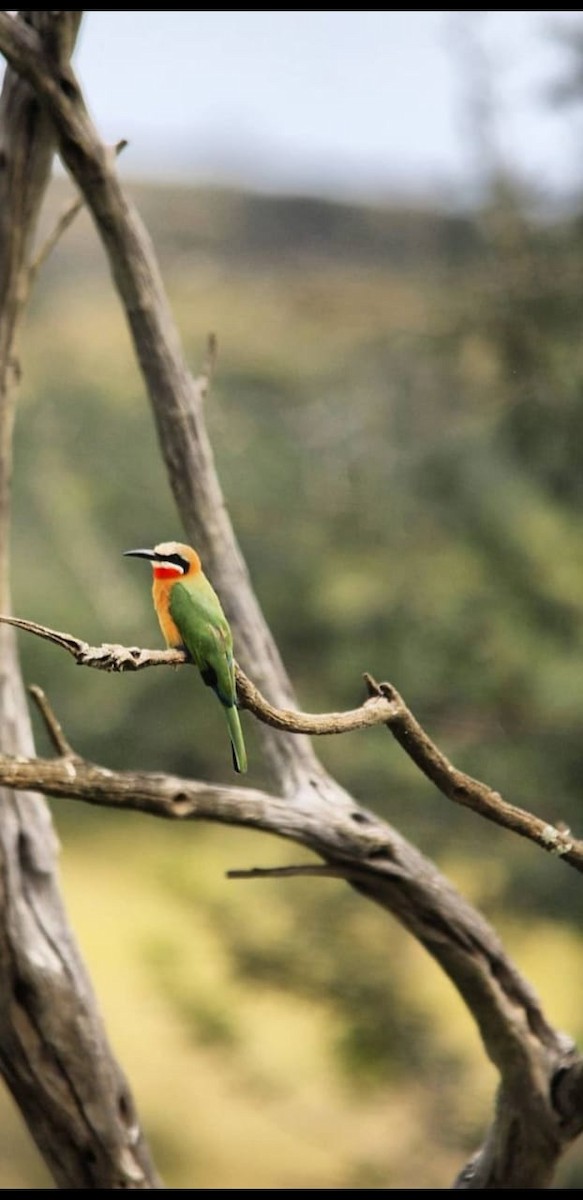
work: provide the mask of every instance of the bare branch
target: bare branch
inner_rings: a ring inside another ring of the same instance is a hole
[[[43,796],[26,789],[15,794],[3,787],[0,804],[0,1070],[58,1187],[151,1189],[159,1185],[128,1086],[109,1046],[93,991],[65,913],[59,889],[57,841]],[[38,216],[49,179],[56,144],[54,123],[32,89],[9,66],[3,78],[0,110],[0,608],[10,609],[9,560],[13,430],[19,374],[18,337],[30,284],[30,260]],[[65,87],[69,60],[83,14],[71,11],[28,11],[17,14],[0,13],[0,22],[11,40],[23,39],[45,63],[46,70]],[[32,732],[12,629],[0,629],[0,746],[4,753],[31,755],[33,751]]]
[[[359,880],[363,883],[366,879],[366,872],[354,865],[337,866],[329,866],[310,864],[299,864],[265,868],[231,869],[226,872],[227,879],[257,879],[303,877],[309,877],[343,879],[349,881]]]
[[[386,723],[390,719],[392,711],[391,703],[381,694],[369,698],[359,708],[342,712],[334,712],[323,714],[310,714],[288,709],[277,708],[268,702],[236,663],[237,692],[240,699],[241,707],[247,709],[261,721],[276,729],[295,734],[308,734],[314,736],[342,734]]]
[[[7,624],[34,634],[64,649],[73,656],[77,664],[111,672],[136,671],[150,666],[165,665],[177,666],[185,664],[188,660],[186,653],[179,650],[150,650],[105,643],[98,647],[93,647],[85,641],[73,635],[55,630],[35,622],[7,615],[0,615],[0,623]]]
[[[29,277],[28,281],[29,287],[33,285],[40,270],[61,238],[85,206],[85,200],[83,196],[77,196],[63,211],[57,221],[54,228],[38,251],[29,268]],[[114,155],[119,155],[128,145],[127,139],[121,139],[113,148]]]
[[[583,842],[574,838],[568,829],[558,827],[504,800],[498,792],[453,766],[428,736],[394,687],[388,683],[376,683],[369,674],[364,675],[371,696],[384,696],[391,706],[391,714],[385,722],[399,744],[427,777],[446,797],[497,824],[535,843],[548,852],[563,859],[578,870],[583,872]]]
[[[362,808],[324,777],[313,777],[309,787],[290,800],[255,789],[229,785],[215,785],[162,774],[110,771],[80,759],[61,756],[55,760],[0,757],[0,784],[110,807],[131,809],[174,820],[203,820],[260,829],[303,845],[324,860],[325,867],[302,867],[300,873],[337,876],[348,881],[361,894],[393,913],[440,963],[457,986],[477,1021],[489,1054],[501,1071],[502,1089],[491,1136],[499,1155],[516,1146],[516,1121],[525,1122],[523,1133],[539,1129],[540,1156],[513,1162],[512,1179],[546,1179],[563,1138],[568,1141],[580,1117],[579,1088],[561,1089],[561,1114],[540,1102],[540,1080],[573,1068],[578,1062],[572,1042],[548,1026],[535,994],[512,965],[491,928],[428,861],[387,824]],[[486,1186],[492,1178],[508,1180],[508,1167],[502,1175],[485,1150],[464,1172],[457,1186]],[[555,1151],[548,1142],[549,1136],[556,1140]],[[519,1145],[527,1145],[521,1133]]]
[[[137,811],[172,820],[205,820],[217,823],[256,828],[281,837],[294,840],[320,854],[336,855],[359,862],[368,858],[379,862],[379,869],[383,870],[387,855],[387,827],[352,803],[349,807],[331,812],[316,792],[293,805],[285,799],[258,789],[231,784],[218,785],[165,774],[145,772],[116,772],[86,761],[77,755],[62,757],[53,759],[0,756],[0,783],[20,790],[33,786],[43,793],[107,807]]]
[[[120,803],[169,816],[222,820],[267,829],[311,848],[332,865],[366,864],[366,878],[350,880],[356,891],[389,910],[429,950],[454,982],[476,1019],[488,1054],[500,1071],[502,1086],[486,1151],[472,1163],[471,1178],[482,1186],[526,1187],[547,1185],[561,1148],[570,1138],[563,1118],[553,1109],[550,1082],[555,1072],[574,1066],[574,1047],[549,1025],[531,988],[511,963],[491,928],[426,860],[395,831],[362,809],[322,768],[308,739],[264,720],[264,744],[282,799],[248,789],[227,788],[212,792],[207,785],[146,775],[121,776],[62,758],[48,765],[4,759],[1,766],[20,788],[23,778],[44,779],[40,789],[97,803]],[[149,394],[170,481],[187,536],[196,545],[232,623],[245,664],[278,712],[297,714],[291,684],[255,596],[226,510],[201,409],[204,391],[188,370],[149,238],[136,211],[122,191],[112,165],[92,125],[73,70],[55,72],[43,54],[38,37],[0,13],[0,46],[13,66],[27,78],[53,120],[64,161],[85,196],[105,245]],[[439,755],[433,763],[431,750],[397,704],[393,711],[395,735],[433,781],[451,786],[451,765]],[[495,793],[477,796],[483,814],[495,821]],[[459,794],[450,798],[468,804],[473,792],[462,775]],[[376,700],[392,701],[380,686]],[[112,664],[117,658],[108,647],[104,656]]]
[[[208,336],[205,356],[202,369],[198,376],[194,381],[194,387],[201,403],[205,400],[210,390],[212,379],[216,366],[218,354],[218,341],[215,333],[211,332]]]
[[[291,733],[319,735],[344,733],[384,723],[391,717],[392,704],[381,693],[368,699],[357,709],[341,713],[308,714],[290,710],[277,709],[266,700],[236,663],[237,690],[241,707],[249,710],[260,720],[277,729]],[[0,614],[0,622],[15,626],[51,642],[68,651],[80,665],[112,672],[136,671],[150,666],[171,665],[192,665],[186,652],[181,650],[151,650],[105,643],[96,648],[74,635],[51,629],[36,622]]]
[[[43,690],[37,685],[30,685],[28,691],[35,701],[43,719],[50,739],[59,755],[68,758],[77,758],[64,734],[62,727],[55,714]]]
[[[246,669],[252,671],[261,689],[279,708],[296,708],[293,691],[277,647],[258,604],[228,513],[216,474],[212,450],[204,424],[203,389],[193,378],[183,353],[150,238],[130,198],[123,193],[114,165],[107,155],[88,114],[73,68],[57,78],[43,57],[36,39],[0,12],[0,50],[29,81],[51,115],[60,141],[60,154],[84,196],[104,244],[134,342],[137,359],[146,384],[171,485],[188,540],[199,549],[207,573],[221,597]],[[308,739],[281,734],[277,737],[267,723],[262,728],[263,744],[276,781],[291,794],[320,768]]]
[[[394,687],[388,683],[377,683],[369,673],[363,674],[370,696],[358,709],[324,714],[312,714],[274,708],[236,664],[237,689],[240,705],[251,712],[260,721],[284,732],[317,736],[341,734],[385,724],[401,746],[426,776],[446,797],[485,818],[535,843],[544,850],[563,859],[577,870],[583,873],[583,841],[574,838],[569,830],[558,827],[503,799],[499,793],[453,766],[426,733]],[[15,626],[52,642],[71,653],[78,664],[112,672],[135,671],[151,666],[189,664],[187,653],[177,650],[156,651],[110,644],[93,647],[81,639],[25,619],[0,615],[0,622]]]

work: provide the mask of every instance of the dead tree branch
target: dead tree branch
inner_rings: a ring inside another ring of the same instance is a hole
[[[325,867],[305,867],[308,873],[346,878],[357,891],[394,914],[427,949],[454,981],[476,1019],[489,1054],[502,1075],[502,1085],[491,1134],[484,1149],[460,1175],[457,1187],[507,1186],[509,1175],[548,1186],[557,1155],[580,1132],[583,1121],[580,1086],[581,1060],[572,1042],[547,1023],[536,995],[514,967],[490,926],[455,890],[436,868],[383,820],[351,803],[350,808],[334,805],[318,794],[294,801],[245,786],[215,785],[164,774],[112,771],[85,761],[68,751],[54,760],[0,757],[0,783],[16,789],[33,787],[49,795],[117,808],[134,810],[171,820],[203,820],[261,830],[298,843],[324,860]],[[536,1134],[534,1145],[523,1140],[527,1131]]]
[[[28,282],[29,288],[33,285],[41,269],[60,240],[84,207],[85,202],[82,196],[76,196],[65,208],[57,220],[53,229],[39,248],[34,259],[30,264]],[[115,155],[121,153],[128,143],[126,139],[122,139],[113,147]]]
[[[427,948],[453,981],[474,1016],[488,1054],[500,1072],[500,1093],[485,1146],[460,1176],[458,1187],[547,1187],[562,1150],[581,1128],[580,1088],[556,1085],[581,1068],[571,1043],[548,1025],[535,995],[505,953],[493,930],[428,862],[394,830],[363,809],[323,770],[306,735],[262,723],[264,748],[281,796],[270,797],[252,789],[222,788],[144,773],[121,775],[64,757],[41,765],[31,758],[3,759],[2,770],[11,787],[29,786],[33,777],[39,789],[86,802],[140,807],[157,815],[227,821],[265,829],[297,840],[317,853],[334,870],[358,862],[359,876],[350,886],[389,911]],[[76,77],[69,65],[57,71],[44,54],[36,32],[0,13],[0,47],[15,70],[28,80],[54,124],[63,160],[83,194],[106,250],[151,404],[172,489],[188,540],[196,545],[227,612],[245,668],[274,708],[295,712],[297,707],[285,669],[259,606],[226,510],[205,426],[202,402],[205,390],[193,378],[186,364],[148,234],[117,178],[115,166],[91,124]],[[438,758],[432,769],[437,778],[444,765]],[[405,722],[400,728],[404,746],[409,736]],[[567,1121],[563,1110],[565,1102],[573,1105]]]
[[[280,731],[317,736],[347,733],[384,724],[423,773],[446,797],[485,818],[535,843],[545,851],[559,857],[579,871],[583,873],[583,842],[574,838],[568,830],[560,828],[517,806],[508,803],[496,791],[453,766],[429,737],[393,686],[387,683],[378,684],[367,672],[364,677],[370,696],[358,709],[324,714],[310,714],[292,710],[276,709],[266,699],[236,664],[238,698],[241,708],[247,709],[260,721]],[[78,664],[112,672],[141,670],[149,666],[189,664],[186,653],[178,650],[149,650],[110,644],[93,647],[81,639],[24,619],[0,615],[0,621],[30,632],[67,650]]]
[[[0,796],[0,1070],[58,1187],[149,1189],[158,1184],[127,1083],[110,1050],[92,989],[68,922],[59,893],[57,843],[45,800],[33,788],[14,793],[5,785]],[[18,378],[18,336],[31,281],[30,252],[55,150],[55,134],[50,117],[28,84],[9,66],[4,79],[0,101],[0,592],[2,609],[10,609],[9,560],[13,431]],[[13,632],[5,624],[0,631],[0,744],[2,753],[32,755],[33,740]],[[82,14],[74,12],[24,12],[17,16],[1,15],[12,31],[32,41],[55,79],[65,72]]]

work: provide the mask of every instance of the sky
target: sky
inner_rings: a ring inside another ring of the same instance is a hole
[[[569,54],[551,35],[551,27],[583,20],[583,12],[522,11],[201,11],[86,11],[74,60],[89,108],[104,138],[113,143],[126,136],[130,144],[122,159],[125,174],[233,183],[271,191],[289,191],[378,200],[397,193],[414,195],[428,190],[448,203],[465,196],[481,181],[488,137],[498,156],[518,169],[546,196],[567,194],[581,186],[580,138],[583,109],[558,109],[549,102],[549,89],[565,72]],[[489,117],[476,139],[476,104],[487,95]]]

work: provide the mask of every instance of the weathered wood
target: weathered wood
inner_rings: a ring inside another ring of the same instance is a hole
[[[501,1084],[486,1145],[459,1176],[456,1187],[548,1187],[561,1152],[581,1130],[580,1088],[563,1082],[581,1071],[581,1062],[570,1041],[550,1027],[531,988],[507,956],[494,931],[421,854],[390,827],[362,809],[325,771],[306,737],[264,725],[264,744],[279,795],[271,796],[247,788],[220,788],[162,776],[113,774],[64,754],[52,764],[4,760],[2,767],[15,788],[35,780],[37,786],[92,803],[134,805],[171,818],[219,820],[265,828],[310,847],[361,894],[389,911],[427,948],[455,984],[476,1021],[488,1056],[499,1070]],[[294,693],[255,596],[228,517],[204,423],[203,390],[188,371],[150,240],[139,216],[120,186],[113,160],[93,129],[73,70],[55,72],[40,53],[38,38],[0,13],[0,49],[31,84],[54,122],[62,157],[85,198],[106,250],[149,396],[171,484],[187,537],[197,546],[230,618],[243,667],[274,706],[295,710]]]
[[[394,687],[387,683],[377,684],[368,673],[364,674],[369,696],[359,708],[347,711],[316,714],[277,708],[266,699],[235,662],[238,699],[241,708],[247,709],[263,723],[279,731],[320,737],[347,733],[384,724],[411,759],[444,796],[483,817],[535,843],[544,850],[583,873],[583,842],[573,837],[569,830],[561,829],[531,812],[510,803],[487,785],[455,767],[429,737]],[[58,631],[29,620],[0,614],[0,624],[5,623],[32,633],[66,650],[78,664],[113,673],[142,670],[148,667],[192,665],[185,651],[179,650],[152,650],[105,643],[96,647],[71,634]],[[36,688],[36,699],[43,703]]]
[[[159,1186],[127,1083],[109,1048],[93,992],[59,895],[57,844],[46,802],[35,790],[14,793],[4,786],[0,793],[0,1070],[56,1183],[63,1188],[150,1188]],[[5,611],[10,607],[9,559],[12,440],[17,378],[17,337],[28,290],[31,246],[56,146],[51,118],[31,87],[13,69],[7,69],[0,101],[0,593]],[[0,634],[0,744],[4,753],[34,754],[32,734],[12,629],[3,624]],[[66,67],[82,16],[74,12],[27,12],[8,20],[34,38],[55,75]]]

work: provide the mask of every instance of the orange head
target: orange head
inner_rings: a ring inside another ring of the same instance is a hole
[[[151,561],[155,580],[166,580],[170,581],[196,575],[201,569],[200,559],[196,551],[186,544],[171,541],[158,544],[152,549],[137,549],[124,552],[126,556],[141,557]]]

